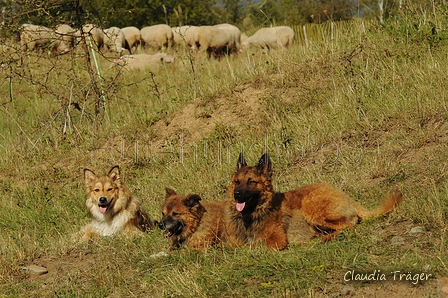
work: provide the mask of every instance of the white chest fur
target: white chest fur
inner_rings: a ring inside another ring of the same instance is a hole
[[[101,236],[110,236],[122,230],[126,224],[132,217],[127,211],[123,211],[117,214],[111,219],[101,214],[103,216],[95,216],[96,219],[93,220],[91,224],[92,232],[96,233]]]

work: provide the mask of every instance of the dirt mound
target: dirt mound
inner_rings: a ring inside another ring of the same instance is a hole
[[[232,92],[208,99],[199,98],[187,105],[181,110],[170,116],[155,123],[153,127],[155,134],[153,142],[158,144],[176,142],[182,137],[183,142],[190,143],[198,142],[203,138],[208,136],[221,127],[226,127],[235,134],[241,133],[244,128],[250,127],[252,131],[259,129],[263,131],[262,124],[264,121],[264,113],[266,104],[262,97],[264,91],[254,88],[249,84],[235,88]]]

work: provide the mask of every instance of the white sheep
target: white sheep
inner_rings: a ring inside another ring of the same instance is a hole
[[[70,26],[66,24],[61,24],[56,27],[55,32],[57,36],[57,39],[55,43],[53,48],[55,49],[57,53],[66,53],[71,50],[73,49],[75,42],[75,36],[76,30],[74,29]]]
[[[189,47],[192,47],[194,43],[194,31],[199,27],[195,26],[186,25],[184,26],[178,27],[174,27],[172,28],[174,43],[176,45],[181,45],[183,44]]]
[[[262,28],[249,37],[242,43],[242,47],[246,49],[252,47],[266,49],[288,48],[293,45],[295,35],[293,29],[287,26],[278,26],[276,27]]]
[[[127,27],[121,28],[121,32],[123,33],[125,40],[125,44],[124,48],[126,49],[132,54],[133,51],[136,50],[141,41],[141,34],[139,29],[133,26],[131,26]]]
[[[174,38],[172,30],[169,25],[161,24],[150,26],[145,27],[140,30],[142,42],[145,48],[155,49],[156,51],[166,48],[170,48],[174,43]]]
[[[82,26],[82,31],[78,30],[75,34],[77,40],[77,44],[79,44],[81,40],[82,37],[86,38],[86,42],[88,47],[90,47],[90,45],[94,46],[98,50],[102,49],[104,45],[104,34],[102,29],[96,25],[92,24],[86,24]]]
[[[229,31],[233,36],[233,38],[235,42],[235,50],[238,51],[240,50],[241,46],[241,32],[239,28],[233,25],[226,23],[222,23],[224,24],[218,24],[213,26],[215,27]]]
[[[192,48],[197,50],[202,53],[207,52],[208,56],[212,56],[219,57],[226,54],[236,51],[236,45],[235,36],[228,30],[222,28],[211,26],[201,26],[196,28],[194,32],[194,37],[193,39],[194,43]]]
[[[110,51],[116,52],[120,55],[125,49],[125,38],[123,32],[117,27],[109,27],[111,28],[104,29],[104,46],[105,50]]]
[[[28,50],[47,49],[50,53],[55,54],[63,54],[67,52],[72,49],[73,43],[73,37],[62,33],[65,27],[60,27],[60,31],[57,33],[53,30],[47,27],[29,24],[23,24],[20,29],[20,41],[22,50]]]
[[[112,67],[119,66],[128,71],[132,71],[143,70],[143,69],[151,71],[156,71],[165,63],[174,63],[175,59],[174,57],[166,53],[159,53],[151,54],[138,54],[124,55],[119,58],[115,59],[111,66]]]

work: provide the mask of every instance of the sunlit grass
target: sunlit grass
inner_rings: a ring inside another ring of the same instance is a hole
[[[0,176],[2,197],[0,204],[0,296],[19,297],[41,296],[79,297],[144,297],[150,294],[155,297],[322,297],[338,295],[344,285],[343,276],[349,270],[419,271],[441,276],[448,274],[446,231],[448,208],[447,198],[448,114],[445,96],[447,59],[445,49],[432,43],[391,34],[394,24],[381,27],[377,24],[354,21],[307,28],[308,45],[301,36],[291,49],[264,53],[255,51],[215,60],[172,50],[177,62],[153,72],[119,73],[107,70],[111,61],[100,56],[102,86],[92,84],[86,62],[79,56],[41,57],[30,56],[1,71],[0,93],[3,99],[0,109]],[[343,233],[333,242],[322,244],[316,239],[280,252],[270,252],[265,247],[216,248],[203,252],[180,250],[158,259],[151,256],[169,248],[160,230],[150,231],[147,236],[133,239],[122,237],[103,238],[91,243],[80,243],[77,233],[89,220],[84,204],[83,167],[104,173],[115,163],[121,166],[124,180],[152,217],[158,220],[166,186],[180,193],[198,193],[205,201],[226,200],[230,176],[235,169],[237,156],[242,148],[249,164],[254,164],[267,148],[273,161],[275,188],[281,192],[318,181],[333,183],[365,206],[372,207],[395,186],[403,191],[406,201],[397,211],[387,217],[367,221]],[[30,276],[17,269],[29,263],[49,267],[48,276]],[[206,132],[195,134],[187,129],[197,120],[208,124]],[[412,226],[424,226],[425,233],[417,237],[408,236]],[[392,246],[391,241],[395,235],[405,238],[404,246]],[[174,129],[172,122],[181,116],[185,123]],[[225,110],[232,121],[217,112]],[[101,88],[105,91],[106,106],[102,100]]]

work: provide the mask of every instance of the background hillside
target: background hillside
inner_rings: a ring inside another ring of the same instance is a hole
[[[157,71],[124,72],[108,69],[113,57],[98,55],[101,77],[97,76],[93,61],[76,52],[60,56],[5,50],[0,53],[0,188],[0,297],[333,297],[343,295],[358,297],[437,297],[437,278],[448,276],[447,231],[448,199],[448,112],[446,95],[447,75],[447,7],[441,2],[430,7],[409,5],[382,24],[372,20],[354,20],[307,26],[307,44],[300,33],[292,49],[265,52],[252,50],[217,60],[195,55],[178,48],[170,50],[177,60]],[[227,190],[240,150],[245,152],[248,164],[254,164],[267,149],[273,161],[275,189],[282,191],[317,182],[331,183],[365,206],[372,207],[395,186],[404,192],[404,204],[389,216],[364,222],[338,236],[334,241],[323,244],[318,239],[278,252],[271,252],[261,246],[246,246],[231,250],[219,247],[202,252],[183,249],[163,256],[169,245],[162,231],[155,230],[140,238],[107,237],[88,243],[79,242],[79,231],[90,220],[86,211],[82,169],[87,168],[103,174],[116,164],[121,167],[125,182],[154,219],[159,219],[166,186],[180,193],[198,193],[206,201],[227,200]],[[48,268],[47,274],[37,276],[20,269],[33,264]],[[355,275],[362,274],[384,274],[387,280],[356,281]],[[3,42],[16,50],[17,44],[6,38]]]

